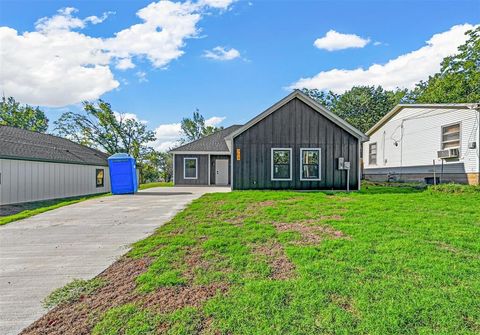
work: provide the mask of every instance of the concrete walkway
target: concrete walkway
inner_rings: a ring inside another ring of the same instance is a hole
[[[230,188],[180,187],[178,188],[154,188],[142,191],[135,195],[110,196],[93,199],[47,212],[27,219],[0,226],[0,335],[16,334],[41,316],[47,311],[41,305],[42,300],[53,290],[63,286],[75,278],[89,279],[100,273],[128,250],[130,244],[151,234],[155,229],[166,222],[193,200],[208,192],[228,192]]]

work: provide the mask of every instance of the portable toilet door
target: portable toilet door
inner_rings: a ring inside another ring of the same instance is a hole
[[[125,153],[118,153],[113,155],[108,158],[109,165],[109,169],[111,185],[111,190],[112,194],[132,194],[137,192],[138,188],[136,172],[136,164],[135,159],[131,156]]]

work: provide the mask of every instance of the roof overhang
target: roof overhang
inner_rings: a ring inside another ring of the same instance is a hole
[[[295,90],[284,98],[276,103],[260,114],[248,122],[243,126],[225,138],[227,140],[231,140],[233,139],[265,118],[292,100],[296,98],[300,100],[309,106],[314,110],[337,125],[363,142],[368,140],[368,136],[363,133],[335,114],[299,90]]]
[[[366,135],[370,136],[378,130],[382,126],[401,111],[402,109],[407,108],[416,108],[429,109],[427,108],[436,109],[479,109],[479,103],[464,103],[462,104],[398,104],[383,117],[371,128],[366,132]]]
[[[168,152],[174,154],[191,155],[228,155],[232,154],[228,151],[176,151],[173,150]]]

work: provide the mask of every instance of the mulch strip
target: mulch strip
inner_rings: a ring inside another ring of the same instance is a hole
[[[108,283],[99,289],[94,294],[82,297],[76,302],[59,305],[21,332],[21,334],[47,334],[51,335],[72,334],[90,334],[92,328],[95,320],[108,309],[140,299],[140,295],[135,290],[136,285],[135,278],[146,270],[151,262],[151,259],[133,259],[124,257],[105,270],[99,277]]]
[[[134,303],[157,313],[168,313],[184,307],[199,307],[202,303],[220,293],[225,293],[228,289],[228,285],[224,283],[216,283],[205,285],[193,285],[193,273],[187,271],[186,276],[188,280],[188,285],[163,287],[147,294],[137,293],[135,279],[147,270],[153,259],[148,258],[136,259],[124,257],[102,272],[99,277],[108,283],[91,295],[81,297],[78,301],[57,306],[31,325],[22,331],[21,335],[32,334],[67,335],[71,334],[79,335],[90,334],[94,326],[108,309],[129,303]],[[187,262],[189,269],[199,266],[205,266],[199,254],[195,251],[190,253]],[[169,329],[163,329],[161,324],[158,330],[159,333],[164,333]]]

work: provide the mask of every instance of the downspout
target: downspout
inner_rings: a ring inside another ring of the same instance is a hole
[[[480,103],[477,103],[470,106],[468,106],[468,108],[473,109],[477,112],[476,118],[477,130],[478,131],[476,141],[475,139],[476,144],[477,164],[477,172],[476,170],[477,176],[477,185],[480,185],[480,134]]]
[[[173,171],[172,172],[173,186],[175,186],[175,153],[173,153],[172,162],[172,167]]]

